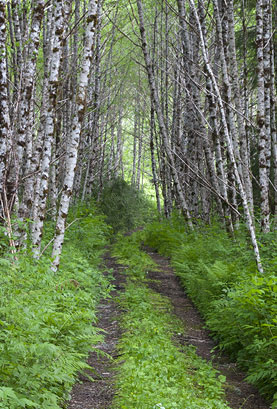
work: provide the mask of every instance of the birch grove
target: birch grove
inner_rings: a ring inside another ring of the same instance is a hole
[[[89,4],[86,20],[86,29],[83,56],[82,67],[77,91],[75,112],[73,116],[71,133],[69,141],[69,146],[66,163],[66,172],[60,203],[59,211],[57,219],[55,238],[53,246],[53,270],[56,271],[59,265],[60,257],[65,231],[65,225],[69,207],[70,199],[72,192],[76,166],[77,160],[80,135],[85,111],[86,99],[90,68],[92,59],[92,51],[97,20],[97,0],[91,0]]]
[[[159,214],[169,218],[174,210],[182,213],[189,229],[195,229],[198,219],[208,223],[217,218],[232,236],[242,223],[246,223],[259,271],[263,271],[257,236],[277,230],[276,50],[276,6],[269,0],[259,0],[255,3],[214,0],[162,0],[154,4],[147,0],[91,0],[83,2],[79,0],[36,0],[32,2],[10,0],[0,2],[0,202],[1,221],[8,234],[13,253],[27,247],[38,259],[45,246],[52,249],[52,270],[58,270],[70,206],[92,199],[100,200],[104,186],[119,178],[124,178],[139,190],[149,190],[156,201]],[[49,223],[55,228],[50,241],[46,233]]]

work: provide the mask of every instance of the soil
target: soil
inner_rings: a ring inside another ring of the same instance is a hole
[[[114,395],[113,381],[114,373],[112,359],[93,352],[89,355],[88,363],[94,368],[94,372],[89,374],[94,380],[93,382],[86,377],[81,375],[78,382],[73,388],[71,395],[71,399],[66,409],[109,409]],[[113,300],[124,287],[124,277],[122,274],[122,270],[127,268],[115,262],[117,261],[107,252],[104,256],[103,260],[104,264],[105,274],[112,272],[114,279],[113,283],[114,289],[111,294],[111,298],[102,300],[98,308],[98,315],[99,319],[97,327],[102,329],[106,334],[104,342],[97,346],[99,350],[107,354],[112,358],[116,358],[116,346],[121,334],[118,321],[121,312],[118,305]]]
[[[178,336],[179,343],[194,345],[199,356],[213,362],[213,366],[222,374],[226,376],[226,398],[229,405],[232,409],[270,409],[270,405],[263,400],[255,389],[244,381],[245,375],[238,368],[236,364],[220,353],[212,350],[216,345],[210,336],[209,332],[204,328],[205,324],[196,308],[185,293],[178,278],[170,267],[169,260],[163,257],[150,248],[144,247],[144,249],[158,265],[158,270],[148,272],[149,286],[160,294],[169,298],[174,308],[174,313],[183,321],[187,334]],[[92,372],[93,382],[82,375],[79,382],[74,386],[71,399],[67,407],[69,409],[109,409],[115,392],[113,387],[114,379],[114,368],[110,359],[99,356],[95,353],[91,353],[88,362],[95,370],[96,374]],[[100,350],[116,358],[116,346],[121,334],[118,322],[121,312],[118,306],[113,300],[124,288],[124,277],[122,273],[125,267],[117,263],[115,259],[107,252],[104,258],[105,269],[113,271],[115,289],[112,293],[111,299],[103,300],[98,309],[99,319],[97,326],[105,331],[106,335],[104,342],[98,346]]]
[[[216,346],[216,344],[211,337],[208,330],[205,329],[205,324],[198,311],[190,299],[185,293],[179,279],[175,274],[170,265],[169,260],[159,254],[149,247],[142,248],[149,254],[158,266],[158,271],[153,271],[149,272],[148,278],[152,280],[149,285],[152,289],[169,298],[173,306],[175,314],[183,321],[187,334],[178,336],[178,340],[181,344],[192,345],[196,347],[197,354],[208,361],[212,360],[213,365],[222,375],[226,376],[226,388],[225,393],[227,402],[232,409],[270,409],[270,405],[263,400],[255,388],[244,381],[246,375],[240,371],[236,364],[217,350],[213,351]]]

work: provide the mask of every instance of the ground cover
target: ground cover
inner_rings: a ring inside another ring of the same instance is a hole
[[[217,225],[196,227],[194,232],[188,231],[184,225],[176,218],[169,222],[155,223],[146,228],[144,239],[145,243],[159,250],[161,254],[171,258],[171,263],[189,295],[207,320],[207,324],[219,343],[220,347],[237,359],[241,367],[248,372],[247,380],[256,385],[265,396],[274,401],[273,407],[276,407],[277,375],[277,303],[276,264],[275,260],[276,250],[276,244],[273,240],[263,248],[263,256],[266,272],[263,276],[257,272],[252,254],[243,231],[238,232],[235,240],[231,240],[226,233]]]
[[[182,303],[178,303],[180,311],[176,318],[176,288],[174,286],[174,301],[170,294],[170,287],[175,278],[172,270],[162,290],[157,280],[168,273],[163,261],[158,267],[150,253],[141,250],[142,242],[152,243],[166,255],[170,255],[177,271],[184,283],[188,282],[188,290],[193,298],[193,290],[199,299],[195,298],[203,315],[211,320],[210,309],[217,305],[208,303],[221,301],[222,297],[245,283],[245,278],[250,277],[254,264],[243,240],[239,241],[241,258],[223,234],[216,246],[211,241],[218,233],[205,231],[205,237],[186,232],[180,228],[166,223],[153,224],[144,230],[127,236],[119,235],[112,247],[112,255],[118,260],[112,262],[113,275],[116,279],[111,287],[111,272],[109,268],[98,266],[112,232],[93,205],[87,206],[83,205],[72,208],[69,223],[73,223],[67,234],[60,272],[54,275],[51,271],[49,255],[47,249],[39,261],[34,260],[27,249],[18,258],[16,262],[2,251],[0,318],[1,331],[0,336],[0,374],[2,383],[0,389],[0,409],[36,408],[49,409],[59,409],[69,397],[71,389],[79,372],[85,389],[79,393],[80,383],[75,386],[69,408],[153,409],[158,408],[197,409],[230,408],[264,409],[268,407],[261,403],[250,407],[244,394],[237,402],[227,405],[224,396],[226,388],[224,373],[220,374],[211,364],[198,357],[193,346],[204,342],[203,338],[193,339],[180,315],[189,315]],[[272,301],[273,282],[272,291],[267,293],[261,285],[255,295],[264,305],[259,306],[262,319],[266,312],[274,312]],[[187,271],[178,257],[186,250],[189,257]],[[123,312],[118,331],[115,314],[118,309]],[[244,279],[238,279],[237,271],[244,266]],[[111,362],[107,354],[114,358],[115,378],[112,374]],[[100,308],[102,319],[98,324],[97,308],[101,298]],[[194,270],[196,275],[182,276],[181,272]],[[233,266],[224,266],[228,254]],[[262,331],[273,330],[271,326],[261,325]],[[247,298],[237,297],[237,305],[242,302],[246,302]],[[266,368],[275,368],[272,364],[268,359]],[[269,339],[269,346],[274,355],[274,347]],[[198,266],[199,250],[203,258]],[[218,321],[212,324],[220,326],[218,309]],[[271,259],[267,253],[267,265]],[[114,304],[107,302],[110,296]],[[204,265],[206,276],[202,277]],[[192,242],[189,248],[188,236]],[[263,356],[257,354],[257,361]],[[92,366],[95,370],[86,372]],[[118,263],[126,264],[125,268]],[[269,280],[268,274],[264,279]]]
[[[115,385],[116,391],[113,407],[122,409],[133,408],[139,409],[168,408],[190,409],[215,408],[228,408],[224,398],[224,387],[225,377],[218,374],[211,364],[197,356],[193,347],[179,344],[176,336],[186,332],[181,322],[172,312],[172,307],[169,299],[153,290],[147,285],[147,273],[150,269],[157,268],[149,255],[139,249],[141,241],[141,233],[121,238],[115,245],[113,251],[113,255],[118,257],[119,261],[128,264],[126,290],[119,296],[118,303],[125,312],[122,316],[121,325],[123,330],[123,334],[118,347],[120,354]]]
[[[97,267],[108,239],[109,232],[102,216],[97,213],[93,207],[89,209],[77,207],[73,210],[72,221],[77,218],[79,223],[74,223],[68,232],[60,271],[54,275],[50,268],[50,259],[47,253],[38,260],[34,260],[27,248],[15,261],[3,251],[1,257],[0,289],[1,293],[0,302],[0,408],[5,409],[35,408],[44,409],[58,409],[69,396],[70,391],[76,379],[77,373],[87,368],[86,359],[88,354],[103,337],[97,328],[95,308],[101,297],[107,297],[110,291],[110,279],[102,275]]]

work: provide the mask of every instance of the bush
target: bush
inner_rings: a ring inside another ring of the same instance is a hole
[[[153,211],[151,205],[143,194],[122,179],[115,179],[105,185],[102,193],[100,203],[100,207],[106,216],[107,223],[113,227],[115,233],[120,231],[125,232],[141,226],[150,221]]]
[[[277,337],[277,292],[276,277],[270,276],[262,277],[254,276],[244,282],[240,282],[227,292],[226,297],[219,299],[212,303],[212,311],[208,315],[208,325],[213,331],[217,333],[222,347],[238,358],[238,361],[243,368],[248,370],[248,375],[247,379],[251,382],[258,385],[262,393],[268,396],[272,396],[272,392],[277,390],[277,345],[276,341]],[[219,315],[221,318],[219,323]]]

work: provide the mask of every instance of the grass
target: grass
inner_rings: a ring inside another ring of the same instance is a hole
[[[181,346],[176,340],[176,334],[185,332],[184,326],[172,312],[172,307],[169,299],[148,288],[147,283],[147,271],[155,266],[151,258],[138,248],[144,233],[138,232],[131,236],[121,237],[114,248],[114,253],[120,261],[128,265],[127,276],[127,282],[125,292],[117,299],[124,312],[121,322],[123,335],[118,345],[120,358],[118,360],[119,367],[116,378],[116,394],[113,405],[114,409],[152,409],[156,408],[173,409],[228,409],[224,399],[224,386],[225,378],[217,373],[211,365],[197,356],[193,347]]]

